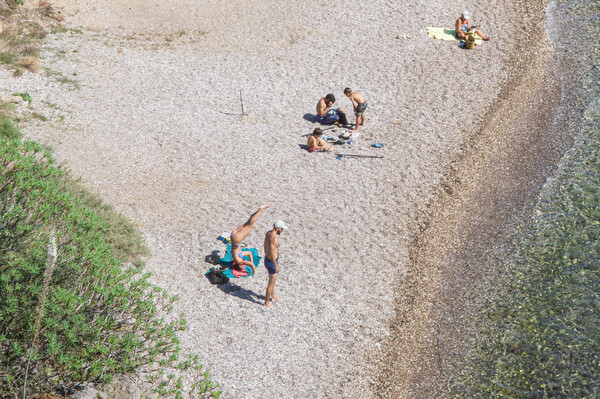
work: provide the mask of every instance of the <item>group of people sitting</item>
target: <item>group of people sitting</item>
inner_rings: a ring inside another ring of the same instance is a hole
[[[318,122],[324,125],[333,125],[345,128],[349,128],[347,117],[342,107],[334,108],[333,106],[336,101],[334,94],[329,93],[318,101],[316,108],[318,118]],[[354,129],[348,131],[339,137],[348,138],[352,137],[354,133],[358,132],[360,126],[364,126],[365,118],[364,114],[367,107],[367,103],[363,96],[358,92],[354,92],[349,88],[344,88],[344,94],[351,100],[356,117],[356,123]],[[312,134],[308,137],[307,144],[309,152],[320,151],[332,151],[332,149],[322,137],[324,131],[319,128],[315,128]]]

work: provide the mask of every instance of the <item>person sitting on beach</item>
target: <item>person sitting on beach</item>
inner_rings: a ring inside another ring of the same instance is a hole
[[[347,124],[347,120],[346,115],[341,107],[336,109],[332,108],[332,107],[336,100],[334,94],[327,94],[325,97],[321,98],[317,104],[316,108],[317,114],[319,117],[319,122],[326,125],[333,124],[342,126]]]
[[[364,113],[367,107],[367,103],[363,96],[359,92],[354,92],[348,87],[344,89],[344,94],[349,97],[352,103],[354,108],[354,112],[356,116],[356,125],[354,131],[359,131],[359,125],[364,125],[365,119]]]
[[[254,224],[258,219],[263,210],[269,207],[270,202],[259,207],[258,211],[251,215],[248,221],[241,226],[233,230],[230,236],[231,244],[231,251],[233,263],[233,267],[241,271],[245,271],[245,266],[250,266],[254,274],[255,270],[254,260],[251,251],[242,251],[241,244],[250,233]],[[245,260],[243,256],[249,257],[250,261]]]
[[[308,138],[307,145],[309,152],[322,151],[330,151],[333,149],[328,146],[324,139],[322,138],[323,130],[319,128],[315,128],[312,133]]]
[[[455,33],[456,38],[466,40],[467,34],[469,32],[474,32],[485,41],[491,40],[490,38],[485,36],[478,28],[477,26],[469,24],[469,18],[470,16],[468,11],[463,11],[458,19],[457,19],[455,24],[456,34]]]
[[[265,300],[264,307],[273,308],[273,303],[282,298],[275,296],[274,287],[278,274],[280,270],[279,265],[279,249],[278,251],[279,244],[278,237],[287,227],[283,221],[278,220],[273,223],[273,229],[268,231],[265,236],[264,246],[265,254],[264,263],[268,273],[268,283],[265,296]]]

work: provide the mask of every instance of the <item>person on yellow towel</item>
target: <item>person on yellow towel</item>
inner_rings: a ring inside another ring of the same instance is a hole
[[[489,36],[487,37],[479,30],[477,26],[469,24],[469,19],[470,15],[468,11],[463,11],[460,17],[456,20],[455,24],[456,34],[456,38],[461,39],[466,39],[466,34],[472,31],[480,37],[485,41],[490,40]]]

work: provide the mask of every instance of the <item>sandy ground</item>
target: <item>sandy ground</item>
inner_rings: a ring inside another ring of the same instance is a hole
[[[509,39],[511,6],[497,0],[450,4],[440,0],[405,3],[378,0],[362,3],[285,0],[277,3],[262,1],[80,1],[60,0],[69,26],[80,29],[52,36],[42,56],[51,73],[12,79],[7,71],[0,74],[7,91],[27,91],[34,97],[33,110],[49,115],[51,121],[32,123],[25,129],[28,136],[52,145],[57,158],[96,193],[139,224],[153,253],[147,264],[155,282],[182,297],[175,310],[186,314],[190,329],[181,337],[185,351],[196,352],[223,388],[225,398],[370,398],[380,388],[382,348],[394,343],[399,288],[405,282],[410,246],[436,197],[436,189],[447,174],[453,158],[465,152],[509,78],[514,78],[506,63],[515,44]],[[274,219],[284,219],[290,228],[280,237],[281,271],[276,288],[284,300],[272,310],[261,308],[267,277],[262,264],[255,278],[237,280],[221,289],[210,285],[202,275],[208,268],[203,258],[215,250],[224,250],[215,237],[242,224],[261,203],[271,203],[245,242],[262,250],[263,237]],[[331,154],[309,154],[299,146],[315,125],[306,119],[320,97],[332,91],[343,108],[352,107],[341,91],[346,85],[361,92],[368,100],[367,123],[359,143],[345,153],[383,155],[384,159],[337,159]],[[425,26],[450,26],[463,8],[470,8],[473,20],[494,39],[472,51],[460,50],[455,44],[427,38]],[[240,116],[239,90],[243,90],[247,117]],[[372,142],[385,142],[383,150],[369,147]],[[74,84],[57,82],[57,76],[68,77]]]

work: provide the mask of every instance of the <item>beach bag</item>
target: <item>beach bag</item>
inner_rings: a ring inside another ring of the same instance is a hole
[[[215,285],[219,285],[226,284],[229,282],[229,278],[224,275],[223,272],[212,267],[206,275],[207,278],[211,284]]]
[[[338,111],[339,120],[338,118],[338,123],[345,126],[346,125],[348,125],[348,122],[347,117],[345,113],[340,111],[339,113]]]
[[[476,45],[475,40],[474,34],[470,33],[472,34],[467,34],[467,35],[464,48],[467,49],[474,49]]]

